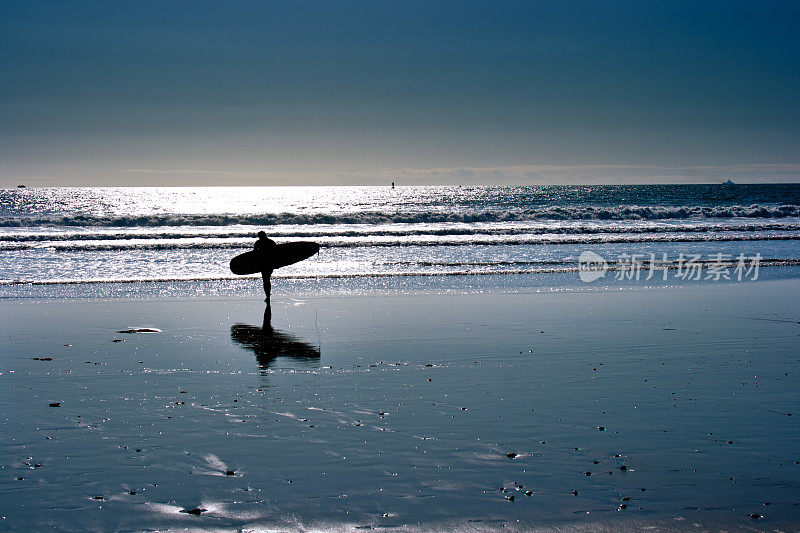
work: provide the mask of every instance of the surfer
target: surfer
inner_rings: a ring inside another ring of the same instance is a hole
[[[277,246],[273,240],[269,239],[264,231],[259,231],[257,235],[258,239],[254,246],[254,251],[260,255],[261,255],[265,264],[269,262],[276,246]],[[272,268],[266,268],[260,272],[262,273],[263,286],[266,298],[265,299],[268,309],[270,306],[271,283]]]
[[[301,241],[278,244],[268,238],[264,231],[258,231],[258,238],[252,250],[238,255],[231,259],[230,268],[233,273],[239,275],[246,275],[260,273],[262,274],[264,292],[268,310],[270,308],[271,282],[271,276],[274,269],[288,266],[308,258],[319,252],[319,243]]]

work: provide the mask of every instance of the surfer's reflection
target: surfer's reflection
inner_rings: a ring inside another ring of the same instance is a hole
[[[278,357],[287,357],[308,362],[318,360],[321,356],[319,348],[311,345],[290,334],[285,333],[271,327],[271,310],[269,306],[265,309],[262,327],[242,324],[236,324],[231,327],[231,339],[242,346],[252,350],[256,356],[259,366],[265,369]]]

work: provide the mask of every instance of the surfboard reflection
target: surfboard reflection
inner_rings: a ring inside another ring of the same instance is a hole
[[[279,357],[285,357],[306,362],[317,362],[321,356],[319,348],[310,344],[291,334],[274,329],[271,325],[271,311],[268,306],[265,310],[262,327],[243,324],[236,324],[231,327],[231,339],[236,343],[254,352],[259,366],[263,369],[267,369],[274,360]]]

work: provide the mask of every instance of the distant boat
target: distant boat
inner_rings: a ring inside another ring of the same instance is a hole
[[[17,184],[17,188],[26,188],[26,185],[22,184],[18,185]]]
[[[732,186],[737,185],[731,180],[729,179],[723,182],[722,183],[723,186]]]

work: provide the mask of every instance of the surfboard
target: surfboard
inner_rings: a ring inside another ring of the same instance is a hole
[[[275,269],[287,266],[308,258],[315,254],[319,251],[319,244],[314,242],[300,241],[278,244],[273,248],[266,262],[261,254],[254,251],[247,252],[234,257],[230,262],[230,268],[233,273],[239,275],[246,275],[260,272],[266,269]]]

